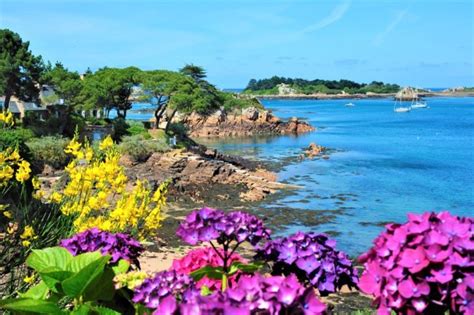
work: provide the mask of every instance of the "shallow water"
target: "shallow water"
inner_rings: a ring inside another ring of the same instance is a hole
[[[428,98],[429,109],[419,109],[406,113],[393,113],[393,101],[388,99],[374,100],[352,100],[356,107],[345,107],[346,100],[267,100],[263,103],[278,116],[284,118],[295,116],[306,119],[313,125],[318,127],[318,131],[299,136],[261,137],[246,139],[229,139],[211,145],[223,151],[257,159],[277,161],[301,154],[303,148],[314,142],[335,150],[328,160],[317,159],[288,164],[278,174],[281,181],[304,186],[293,194],[264,204],[269,208],[286,207],[319,211],[324,215],[336,209],[336,218],[333,222],[313,227],[289,226],[285,234],[299,230],[333,231],[337,233],[338,247],[353,255],[359,254],[370,247],[372,241],[383,228],[380,223],[389,221],[404,222],[408,212],[438,211],[446,209],[457,215],[472,216],[474,203],[474,158],[474,98]]]

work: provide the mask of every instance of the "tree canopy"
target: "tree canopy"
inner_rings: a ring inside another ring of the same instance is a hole
[[[7,29],[0,29],[0,95],[5,95],[4,110],[8,109],[11,97],[15,96],[21,100],[28,101],[36,101],[39,96],[39,91],[41,75],[44,69],[44,65],[41,56],[35,56],[29,49],[29,42],[23,42],[19,35]]]
[[[340,80],[323,80],[319,79],[311,80],[307,80],[299,78],[289,78],[274,76],[273,77],[259,80],[251,79],[246,87],[245,92],[250,93],[263,93],[274,94],[278,93],[277,85],[282,84],[287,84],[298,93],[306,94],[321,93],[339,93],[343,91],[347,93],[364,93],[368,92],[381,93],[392,93],[397,92],[400,88],[400,86],[393,84],[386,84],[382,82],[374,81],[368,84],[364,83],[359,83],[349,80],[342,79]]]

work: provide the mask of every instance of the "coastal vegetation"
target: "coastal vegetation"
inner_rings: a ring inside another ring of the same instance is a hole
[[[0,30],[0,91],[5,97],[0,115],[0,310],[15,314],[255,314],[328,314],[335,307],[326,299],[345,290],[373,297],[373,304],[380,314],[474,313],[472,268],[474,219],[443,213],[410,214],[405,224],[388,223],[369,250],[356,260],[338,248],[336,241],[324,233],[298,232],[283,237],[268,228],[272,215],[264,218],[249,211],[206,208],[181,213],[172,221],[167,211],[171,189],[184,190],[183,179],[194,178],[191,186],[196,200],[204,189],[215,200],[229,199],[231,194],[252,200],[284,186],[257,164],[200,146],[188,137],[188,127],[171,121],[179,113],[215,129],[227,123],[233,133],[238,123],[249,135],[258,124],[277,134],[309,132],[314,128],[295,119],[283,122],[263,109],[257,100],[223,92],[208,82],[203,68],[189,63],[178,71],[106,67],[83,74],[69,70],[60,63],[50,64],[30,52],[28,43],[9,30]],[[253,80],[245,93],[274,91],[281,82],[302,93],[315,93],[324,87],[327,92],[359,93],[365,89],[382,93],[396,87],[379,82],[366,85],[348,81],[310,81],[278,78],[271,82]],[[147,273],[143,268],[147,251],[167,250],[158,234],[167,227],[167,238],[178,239],[183,248],[169,268],[155,267]],[[12,97],[52,107],[50,117],[42,118],[33,113],[21,117],[12,113],[9,102]],[[140,122],[126,121],[127,114],[138,99],[153,104],[153,129]],[[207,176],[218,177],[234,189],[226,197],[202,180]],[[87,132],[90,126],[106,129],[105,134],[94,142]],[[311,144],[306,155],[311,156],[324,152],[326,148]],[[54,93],[40,96],[43,85],[51,86]],[[165,170],[181,170],[177,177]],[[153,175],[149,181],[140,168]],[[250,187],[256,191],[245,191],[244,186]],[[111,120],[113,110],[118,116]],[[169,142],[172,136],[178,143]]]
[[[336,94],[345,93],[349,94],[366,93],[395,93],[399,91],[400,86],[396,84],[389,84],[377,81],[373,81],[369,84],[363,83],[359,83],[349,80],[342,79],[338,81],[334,80],[324,80],[318,79],[312,80],[308,80],[297,78],[289,78],[274,76],[270,78],[257,80],[252,78],[243,92],[247,94],[264,95],[293,94],[315,94],[319,93],[328,94]],[[281,91],[282,86],[285,91]]]

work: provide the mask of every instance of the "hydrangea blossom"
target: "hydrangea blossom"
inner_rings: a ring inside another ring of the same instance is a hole
[[[326,306],[318,300],[314,291],[312,288],[305,288],[300,284],[295,276],[283,277],[279,276],[265,277],[259,274],[249,275],[241,277],[234,288],[229,289],[224,292],[219,291],[207,296],[201,296],[198,291],[190,289],[186,290],[180,301],[170,296],[166,296],[157,307],[154,313],[162,315],[171,314],[175,315],[214,314],[311,314],[315,315],[324,313]]]
[[[202,208],[202,209],[191,212],[180,225],[177,231],[177,235],[183,239],[187,243],[193,245],[203,242],[215,240],[220,244],[232,241],[240,243],[247,241],[255,246],[261,239],[268,238],[270,234],[270,230],[266,229],[262,221],[255,216],[241,211],[234,211],[226,213],[222,211],[209,208]]]
[[[447,212],[438,213],[425,213],[421,215],[409,214],[407,224],[390,224],[386,226],[386,231],[374,240],[374,246],[358,259],[364,264],[365,269],[360,279],[359,287],[364,292],[375,296],[375,303],[380,314],[388,314],[392,311],[403,313],[443,313],[448,310],[453,313],[474,314],[474,239],[474,218],[461,218],[451,215]]]
[[[182,258],[174,260],[170,269],[180,273],[187,274],[206,266],[218,267],[223,265],[223,261],[221,257],[224,255],[223,250],[219,250],[221,255],[218,255],[216,251],[211,247],[205,247],[196,249],[190,251]],[[212,279],[205,277],[196,283],[198,289],[205,285],[212,290],[221,290],[221,280]],[[229,258],[228,263],[231,264],[234,262],[246,262],[238,253],[233,253]],[[233,285],[235,281],[233,276],[230,280],[232,285]],[[239,272],[235,275],[238,276]]]
[[[60,246],[64,247],[74,256],[82,253],[100,250],[103,255],[110,255],[111,257],[110,263],[115,263],[122,259],[126,260],[138,266],[139,265],[138,258],[145,248],[136,240],[126,234],[120,233],[116,233],[116,234],[100,230],[96,228],[92,228],[83,232],[79,233],[68,239],[65,239],[60,242]]]
[[[151,309],[155,309],[159,307],[164,307],[169,304],[172,299],[176,302],[176,298],[181,299],[183,293],[188,290],[192,290],[195,284],[193,280],[187,275],[178,273],[175,271],[163,271],[158,273],[152,278],[147,279],[140,285],[134,289],[133,302],[142,304]]]
[[[272,269],[272,274],[296,274],[301,281],[309,283],[319,290],[321,295],[326,295],[339,289],[344,285],[352,286],[356,286],[358,281],[357,271],[353,266],[346,254],[335,249],[336,241],[328,238],[325,234],[307,233],[299,232],[290,236],[268,242],[258,251],[257,256],[266,260],[274,262]]]

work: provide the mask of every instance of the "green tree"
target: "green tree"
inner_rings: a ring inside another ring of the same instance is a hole
[[[131,95],[133,87],[137,85],[139,81],[141,70],[135,67],[130,67],[122,69],[105,67],[92,74],[85,76],[81,96],[83,99],[83,109],[92,109],[105,108],[107,117],[112,109],[117,110],[117,116],[121,118],[126,118],[127,111],[130,109],[132,104]]]
[[[184,67],[179,70],[179,72],[187,76],[191,77],[194,81],[198,83],[208,76],[206,75],[206,71],[202,67],[194,65],[195,64],[186,64]]]
[[[63,99],[65,104],[70,107],[74,107],[78,106],[82,102],[80,97],[83,86],[82,81],[78,72],[73,72],[64,67],[61,63],[57,62],[54,67],[48,66],[45,72],[44,77],[44,81],[49,84],[53,87],[55,93],[59,99]]]
[[[29,42],[23,42],[20,36],[8,29],[0,29],[0,95],[5,95],[4,110],[8,110],[11,97],[15,96],[24,101],[37,101],[39,94],[39,87],[40,79],[44,66],[41,56],[34,56],[29,49]]]

